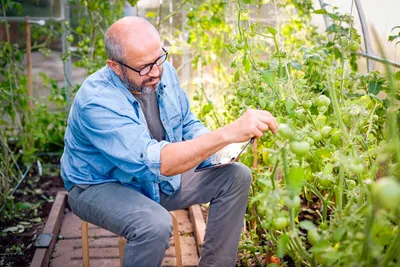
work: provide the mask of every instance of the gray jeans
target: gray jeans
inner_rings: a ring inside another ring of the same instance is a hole
[[[172,196],[161,193],[161,205],[148,198],[142,194],[130,188],[117,183],[108,183],[91,186],[85,190],[75,187],[69,192],[68,200],[73,212],[82,219],[112,232],[127,239],[123,262],[123,266],[146,267],[160,266],[166,250],[169,246],[169,240],[172,234],[172,221],[168,211],[185,208],[192,205],[210,202],[210,207],[204,242],[198,266],[235,266],[237,250],[251,182],[251,171],[244,164],[236,163],[223,168],[213,169],[196,173],[192,170],[182,174],[182,183],[180,189]]]

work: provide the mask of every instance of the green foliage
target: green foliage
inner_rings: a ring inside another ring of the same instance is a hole
[[[1,146],[0,161],[0,207],[8,201],[12,201],[11,193],[22,176],[22,165],[28,165],[35,161],[37,153],[50,152],[63,152],[63,141],[67,120],[68,108],[67,97],[71,94],[69,88],[60,87],[57,81],[43,73],[39,74],[42,80],[41,90],[46,89],[49,93],[48,100],[45,104],[41,99],[28,99],[27,76],[23,60],[26,52],[26,48],[11,42],[9,24],[4,20],[5,39],[0,40],[0,57],[2,61],[0,65],[0,100],[2,104],[0,108],[2,115],[0,119]],[[78,0],[69,2],[72,6],[73,25],[72,29],[67,21],[62,22],[48,21],[45,26],[31,24],[32,51],[38,51],[46,56],[51,52],[50,45],[61,38],[61,30],[72,31],[67,40],[79,48],[76,52],[68,52],[63,56],[63,60],[70,56],[77,58],[76,65],[87,69],[89,74],[105,65],[106,54],[104,47],[104,32],[113,22],[122,16],[122,8],[125,1],[83,1]],[[3,0],[0,5],[2,16],[9,10],[17,11],[22,9],[19,3],[9,0]],[[29,100],[33,102],[33,109],[29,105]],[[22,211],[15,209],[16,215]],[[137,2],[130,0],[131,5]],[[3,212],[1,216],[7,216]],[[7,205],[5,211],[9,210]]]
[[[287,19],[280,20],[280,24],[266,26],[248,19],[257,13],[254,1],[240,1],[235,2],[236,27],[233,38],[227,42],[226,49],[233,57],[231,65],[232,80],[224,97],[226,108],[223,121],[228,122],[237,118],[248,108],[260,108],[271,111],[285,127],[277,137],[267,132],[257,143],[257,168],[253,169],[254,179],[248,213],[246,217],[250,232],[243,237],[241,244],[242,261],[263,266],[259,258],[263,254],[273,253],[281,258],[287,254],[297,265],[320,266],[370,266],[374,265],[395,266],[400,252],[396,244],[400,241],[399,223],[400,213],[396,190],[399,186],[399,167],[400,143],[398,102],[393,102],[399,95],[398,74],[385,76],[377,72],[358,74],[355,53],[360,47],[360,36],[353,27],[353,18],[346,14],[340,14],[335,7],[314,10],[310,1],[279,1],[279,5],[287,12]],[[371,187],[381,175],[389,177],[396,186],[384,187],[389,193],[373,197]],[[311,23],[311,13],[329,16],[333,24],[321,35]],[[241,161],[248,166],[254,165],[252,152],[243,154]],[[202,96],[197,94],[194,98],[198,99]]]

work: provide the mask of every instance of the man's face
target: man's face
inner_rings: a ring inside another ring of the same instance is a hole
[[[157,90],[159,83],[160,83],[163,71],[162,65],[158,67],[155,63],[151,68],[150,72],[145,75],[141,76],[136,72],[126,67],[121,65],[121,73],[120,77],[125,86],[133,93],[146,93]],[[158,48],[148,49],[149,52],[139,53],[135,53],[136,60],[132,57],[127,56],[127,59],[123,60],[123,63],[139,71],[150,64],[154,63],[159,57],[165,53],[158,44]],[[133,53],[129,54],[132,55]]]

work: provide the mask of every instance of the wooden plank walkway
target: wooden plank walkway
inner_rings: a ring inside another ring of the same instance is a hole
[[[71,267],[78,266],[82,266],[81,220],[71,212],[69,210],[65,215],[61,227],[60,234],[63,238],[57,241],[50,260],[50,267],[63,267],[67,266]],[[117,236],[110,232],[89,223],[89,234],[90,262],[91,266],[100,267],[120,267],[119,259],[118,242]],[[182,252],[183,265],[187,267],[192,266],[197,266],[199,258],[192,224],[190,220],[188,210],[177,210],[176,214],[179,224],[180,239]],[[174,240],[172,236],[170,243],[170,247],[166,252],[162,267],[176,266]]]

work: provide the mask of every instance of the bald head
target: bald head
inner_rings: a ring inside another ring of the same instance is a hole
[[[117,61],[123,61],[124,58],[132,59],[138,56],[145,55],[150,50],[157,46],[160,46],[160,42],[161,42],[159,34],[153,25],[143,18],[132,16],[128,16],[120,19],[110,26],[105,35],[105,48],[109,59]]]

